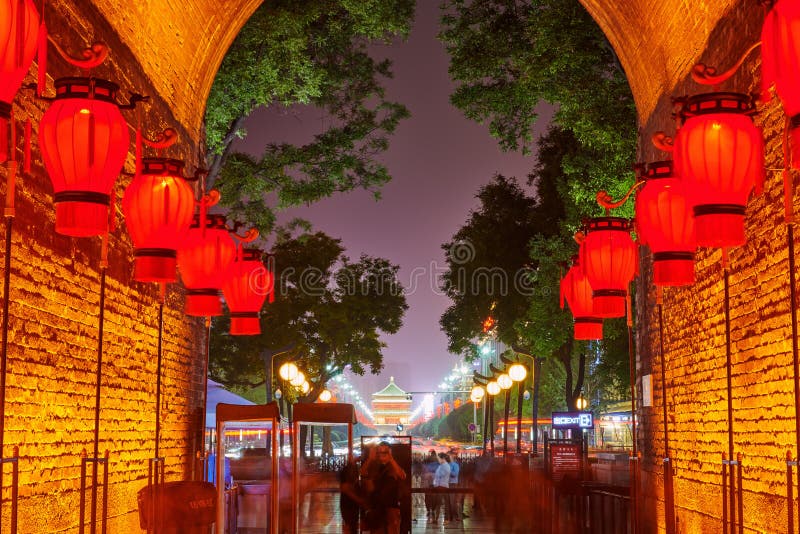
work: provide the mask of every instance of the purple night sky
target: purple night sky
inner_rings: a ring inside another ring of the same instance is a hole
[[[437,2],[418,2],[416,20],[408,41],[373,48],[377,56],[388,56],[393,62],[394,79],[387,82],[389,98],[403,102],[411,112],[412,118],[402,122],[391,141],[390,149],[381,157],[393,178],[382,190],[382,199],[376,202],[370,193],[363,191],[340,194],[307,207],[286,210],[278,218],[284,222],[298,216],[311,221],[314,227],[342,240],[349,256],[356,258],[362,253],[386,258],[400,266],[400,281],[406,289],[409,307],[401,330],[395,335],[385,336],[384,369],[379,376],[368,375],[350,379],[364,397],[385,386],[391,375],[405,391],[433,391],[459,359],[447,351],[447,340],[439,325],[439,318],[450,302],[438,288],[437,276],[446,266],[441,245],[450,239],[477,205],[475,194],[497,172],[523,180],[535,163],[535,158],[502,153],[486,127],[467,120],[448,102],[453,85],[448,76],[448,58],[442,45],[437,39],[439,10]],[[249,136],[238,144],[236,149],[256,153],[269,141],[303,142],[323,128],[319,113],[264,109],[256,112],[247,121]],[[543,130],[547,121],[547,106],[536,130]]]

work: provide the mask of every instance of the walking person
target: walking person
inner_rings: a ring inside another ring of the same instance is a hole
[[[362,470],[362,476],[367,476],[369,480],[367,486],[371,489],[368,498],[369,507],[366,514],[366,526],[372,534],[400,534],[400,503],[401,491],[400,482],[406,478],[406,474],[393,458],[389,444],[382,441],[375,449],[374,457],[372,454]]]
[[[434,489],[445,490],[449,487],[450,472],[449,459],[448,455],[444,453],[439,453],[437,459],[439,463],[434,475],[434,479],[433,483]],[[445,507],[446,514],[446,502],[447,493],[443,492],[435,495],[434,517],[433,518],[434,523],[438,522],[440,508]],[[443,523],[447,524],[449,522],[446,518]]]
[[[433,489],[434,474],[439,465],[438,458],[435,451],[431,449],[425,458],[424,463],[424,470],[422,476],[422,488]],[[433,520],[434,514],[434,510],[438,496],[428,491],[424,496],[426,511],[428,520]]]
[[[358,526],[359,508],[366,507],[366,502],[363,496],[361,486],[359,480],[359,473],[355,461],[347,463],[339,474],[340,488],[340,512],[342,517],[343,527],[342,534],[358,534]]]
[[[462,521],[463,493],[450,493],[447,497],[448,507],[446,519],[452,521]],[[460,479],[460,465],[457,460],[458,460],[457,454],[455,450],[451,450],[449,454],[449,463],[450,469],[449,488],[458,488]]]

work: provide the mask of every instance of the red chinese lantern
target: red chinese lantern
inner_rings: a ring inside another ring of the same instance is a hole
[[[745,243],[744,224],[745,207],[750,194],[754,189],[759,190],[763,186],[764,160],[762,135],[750,117],[755,110],[751,97],[737,93],[708,93],[690,97],[684,105],[680,113],[685,122],[678,132],[675,141],[674,155],[676,172],[684,182],[694,211],[697,245],[711,247],[737,246]]]
[[[199,224],[200,217],[195,215],[192,224],[183,241],[183,245],[178,250],[178,263],[183,283],[187,290],[185,313],[192,316],[218,316],[222,314],[220,292],[224,278],[235,256],[235,245],[227,229],[224,215],[205,215],[204,225]]]
[[[594,300],[592,294],[592,288],[581,266],[577,257],[574,257],[572,266],[562,280],[560,285],[561,303],[562,310],[566,301],[574,318],[574,339],[579,340],[599,340],[603,337],[602,319],[594,315]]]
[[[127,154],[130,140],[127,124],[120,112],[116,99],[119,87],[112,82],[90,78],[63,78],[55,81],[56,99],[41,119],[39,136],[43,159],[55,191],[56,217],[55,229],[58,233],[79,237],[99,235],[106,231],[110,196],[115,180],[121,170]]]
[[[0,55],[0,161],[5,161],[8,157],[9,134],[8,129],[11,114],[11,103],[19,89],[25,76],[28,72],[36,52],[37,40],[37,30],[39,23],[39,16],[33,0],[0,0],[0,40],[3,44],[3,49]]]
[[[637,253],[636,245],[630,235],[631,221],[625,218],[613,217],[602,217],[588,220],[585,226],[585,237],[580,249],[580,263],[593,290],[594,309],[592,315],[602,318],[621,317],[626,315],[626,306],[627,288],[636,271]]]
[[[793,153],[792,161],[794,166],[800,168],[800,116],[800,3],[794,0],[780,0],[775,3],[766,16],[762,30],[761,40],[762,44],[762,99],[767,103],[771,98],[769,89],[774,84],[786,114],[789,118]]]
[[[683,183],[673,174],[673,161],[662,161],[650,164],[647,169],[645,186],[637,193],[635,206],[637,235],[641,244],[649,246],[653,254],[653,276],[655,284],[661,286],[681,286],[693,284],[695,279],[694,270],[695,234],[694,215]]]
[[[230,335],[257,335],[261,333],[259,314],[268,295],[272,298],[274,291],[274,279],[272,274],[260,259],[261,251],[257,249],[245,249],[240,256],[231,266],[223,284],[223,293],[229,309],[231,320]]]
[[[189,229],[192,220],[195,204],[193,191],[183,178],[183,161],[163,158],[145,158],[142,162],[142,171],[133,180],[126,190],[122,204],[127,226],[135,247],[135,262],[134,279],[143,282],[174,282],[176,278],[176,264],[177,250]]]

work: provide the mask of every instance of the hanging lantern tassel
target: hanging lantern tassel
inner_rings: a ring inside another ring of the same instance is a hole
[[[632,305],[631,300],[630,291],[628,291],[626,297],[626,323],[629,328],[632,327]]]
[[[790,224],[793,218],[793,187],[791,171],[791,167],[794,153],[789,149],[790,135],[790,121],[787,117],[785,121],[784,131],[782,140],[783,144],[783,148],[784,168],[782,173],[784,190],[785,223]]]
[[[38,34],[37,44],[38,54],[37,60],[38,66],[37,89],[37,96],[41,98],[46,87],[47,55],[47,51],[48,33],[44,18],[44,2],[42,2],[42,16]]]
[[[25,123],[24,134],[24,173],[30,173],[31,169],[31,146],[32,124],[30,119],[27,119]]]
[[[142,168],[142,156],[143,152],[142,141],[143,138],[141,130],[141,126],[139,125],[136,130],[135,151],[135,175],[140,175]]]
[[[5,218],[11,218],[15,217],[15,189],[17,170],[17,161],[7,161],[7,175],[6,198],[4,214]]]

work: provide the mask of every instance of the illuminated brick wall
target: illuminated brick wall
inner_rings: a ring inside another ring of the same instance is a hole
[[[8,378],[5,455],[20,447],[20,532],[77,532],[81,452],[92,454],[98,329],[100,238],[73,239],[55,234],[52,188],[44,170],[36,140],[37,124],[45,107],[25,91],[14,104],[18,122],[30,117],[34,131],[33,171],[18,178],[17,213],[12,236]],[[237,9],[219,10],[219,2],[194,0],[177,3],[165,2],[69,1],[49,0],[45,16],[52,36],[68,50],[76,51],[98,39],[110,45],[110,59],[93,74],[119,82],[124,96],[133,91],[149,95],[152,101],[141,110],[146,133],[151,135],[169,125],[181,133],[180,147],[169,155],[187,159],[189,170],[196,168],[202,116],[210,83],[225,50],[258,1],[240,1]],[[132,281],[133,255],[118,203],[118,226],[110,240],[110,264],[107,281],[100,422],[100,452],[110,452],[109,533],[139,532],[136,493],[146,482],[148,461],[154,454],[158,297],[157,287]],[[182,312],[184,297],[179,285],[168,290],[164,315],[161,454],[166,457],[167,480],[188,479],[199,438],[205,350],[205,329],[201,320],[187,319]],[[48,94],[53,94],[52,77],[80,74],[50,51]],[[118,199],[131,177],[122,175],[117,184]],[[0,195],[5,198],[5,167],[0,165]],[[3,508],[3,530],[7,530],[10,508]],[[132,151],[124,167],[128,173],[134,169]],[[123,112],[131,125],[136,123],[136,112]]]
[[[768,169],[764,192],[749,203],[746,218],[747,245],[730,251],[730,299],[734,436],[735,452],[743,454],[744,532],[787,532],[785,454],[795,449],[787,233],[783,220],[783,194],[780,173]],[[691,288],[665,290],[663,335],[671,454],[676,468],[675,493],[679,533],[722,532],[721,458],[728,448],[725,360],[724,289],[720,250],[701,250],[697,257],[697,283]],[[650,146],[649,137],[656,131],[674,132],[670,97],[709,91],[688,79],[689,70],[698,60],[727,69],[759,36],[764,13],[756,2],[723,0],[703,3],[587,0],[583,1],[615,44],[634,90],[640,117],[640,162],[666,158]],[[664,450],[658,313],[647,259],[638,287],[637,347],[639,352],[638,375],[652,374],[653,406],[640,409],[639,444],[642,450],[645,532],[664,532],[662,466]],[[763,128],[767,144],[767,169],[782,167],[780,138],[784,117],[775,101],[760,112],[755,122]],[[732,81],[723,85],[722,89],[757,93],[760,83],[759,58],[755,52]],[[800,211],[800,202],[795,194],[795,212]]]

